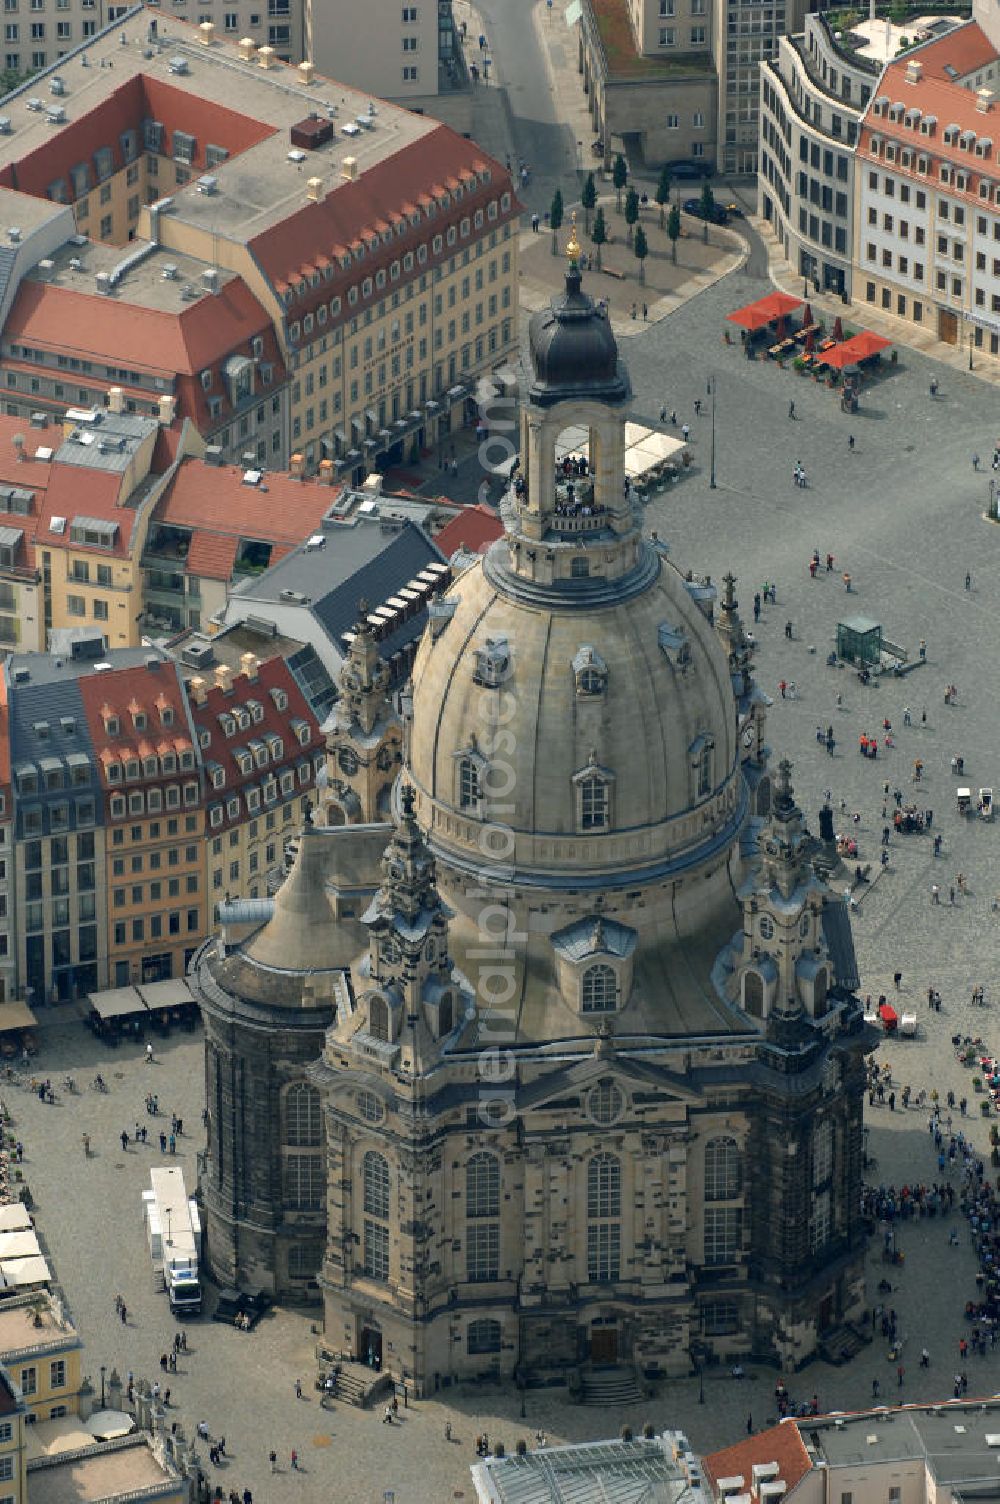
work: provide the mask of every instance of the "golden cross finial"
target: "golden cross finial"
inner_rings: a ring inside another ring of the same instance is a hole
[[[576,213],[574,210],[571,215],[571,224],[570,235],[565,248],[565,253],[568,259],[572,263],[576,263],[580,254],[580,246],[577,238]]]

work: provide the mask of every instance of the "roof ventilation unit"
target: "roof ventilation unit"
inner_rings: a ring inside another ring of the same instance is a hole
[[[168,66],[168,70],[171,74],[181,76],[189,74],[189,66],[187,60],[182,56],[176,55],[169,60]]]

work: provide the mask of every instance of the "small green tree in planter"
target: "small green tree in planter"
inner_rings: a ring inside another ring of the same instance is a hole
[[[805,370],[805,363],[804,358],[800,355],[796,355],[793,360],[793,369],[800,373]]]
[[[614,161],[612,169],[612,180],[616,193],[616,204],[617,212],[622,213],[622,193],[627,182],[628,174],[627,163],[622,155],[618,154]]]
[[[659,223],[662,231],[665,224],[665,209],[669,202],[671,179],[669,167],[665,164],[661,171],[654,197],[659,209]]]
[[[585,233],[589,235],[590,231],[590,216],[597,203],[597,192],[594,174],[590,173],[587,178],[581,194],[581,204],[584,210],[585,220]]]
[[[980,1103],[980,1112],[983,1117],[989,1117],[992,1110],[992,1104],[989,1100],[985,1100]]]
[[[707,179],[703,184],[700,200],[700,208],[703,221],[703,242],[707,244],[709,227],[715,207],[714,193]]]
[[[677,257],[677,242],[681,233],[682,224],[679,206],[675,203],[670,209],[667,217],[666,232],[671,244],[672,261],[676,265]]]
[[[553,196],[550,207],[550,225],[552,232],[551,250],[553,255],[558,254],[558,243],[557,234],[563,223],[564,211],[564,205],[561,190],[557,188]]]
[[[599,206],[596,211],[592,233],[592,239],[596,249],[595,261],[598,272],[602,269],[602,248],[607,240],[607,230],[603,208]]]
[[[628,244],[632,246],[634,228],[638,221],[640,208],[638,195],[635,189],[630,187],[627,192],[625,202],[625,217],[627,228],[627,236]]]
[[[972,1088],[975,1093],[981,1093],[983,1089],[983,1083],[980,1077],[977,1076],[972,1078]]]
[[[644,285],[644,263],[649,251],[647,239],[642,225],[638,225],[635,230],[633,248],[634,253],[639,263],[639,282]]]

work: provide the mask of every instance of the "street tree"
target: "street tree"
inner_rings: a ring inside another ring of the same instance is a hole
[[[585,217],[585,233],[590,234],[590,216],[597,203],[597,189],[593,172],[588,175],[582,190],[581,201]]]
[[[677,255],[677,241],[681,233],[681,216],[679,207],[676,203],[671,206],[667,217],[666,232],[671,242],[672,260],[676,265]]]
[[[564,213],[564,205],[561,190],[557,188],[553,196],[550,207],[550,224],[552,232],[552,254],[556,255],[558,251],[558,232],[563,223]]]
[[[654,197],[659,207],[659,222],[661,231],[664,227],[665,219],[665,208],[669,203],[671,184],[670,166],[664,165],[661,171]]]
[[[640,207],[638,194],[634,188],[630,187],[627,192],[625,200],[625,217],[627,228],[627,239],[631,246],[633,238],[633,228],[638,223]]]
[[[617,212],[622,213],[622,193],[628,180],[628,168],[624,157],[619,153],[615,158],[612,169],[612,181],[616,191],[617,201]]]
[[[649,251],[647,238],[643,227],[640,223],[635,229],[633,245],[633,251],[639,263],[639,282],[644,285],[644,263]]]
[[[598,206],[596,212],[591,237],[596,249],[596,266],[599,272],[602,268],[602,248],[607,240],[607,230],[603,208]]]
[[[715,208],[715,198],[710,184],[707,179],[703,184],[700,200],[700,209],[703,220],[703,240],[707,245],[708,235],[708,230]]]

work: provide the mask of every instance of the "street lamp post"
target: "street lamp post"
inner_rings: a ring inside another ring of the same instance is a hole
[[[969,371],[973,371],[974,367],[973,360],[973,348],[974,338],[973,331],[970,330],[969,335],[969,352],[968,367]]]
[[[994,520],[998,520],[997,489],[997,484],[995,478],[991,477],[989,481],[989,497],[988,516]]]
[[[717,489],[716,478],[716,377],[713,373],[710,379],[711,403],[711,437],[710,460],[710,489]]]
[[[102,1364],[100,1368],[101,1386],[101,1408],[105,1408],[105,1384],[106,1366]]]

